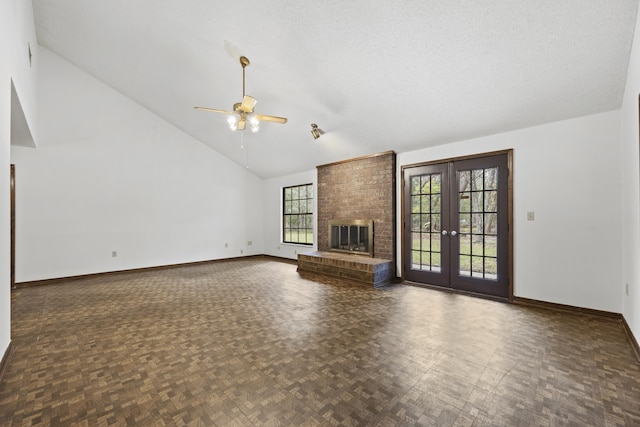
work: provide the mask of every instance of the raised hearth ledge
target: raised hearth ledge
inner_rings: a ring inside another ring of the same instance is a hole
[[[311,273],[357,281],[377,287],[382,287],[392,282],[392,261],[387,259],[373,258],[365,256],[338,253],[336,252],[313,251],[298,254],[298,266],[297,271],[301,273]]]

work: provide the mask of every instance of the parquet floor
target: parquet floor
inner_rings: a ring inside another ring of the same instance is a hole
[[[312,281],[298,276],[295,265],[259,258],[105,276],[16,290],[12,294],[13,353],[0,386],[0,426],[434,426],[607,426],[640,425],[640,369],[620,323],[614,319],[530,308],[402,285],[382,289],[325,279]]]

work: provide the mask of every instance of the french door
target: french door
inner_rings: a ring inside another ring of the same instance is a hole
[[[511,295],[509,280],[510,267],[509,206],[509,152],[498,154],[403,168],[403,278],[409,281],[509,299]]]

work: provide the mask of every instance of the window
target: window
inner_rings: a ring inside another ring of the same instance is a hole
[[[283,187],[283,242],[309,245],[313,245],[313,184]]]

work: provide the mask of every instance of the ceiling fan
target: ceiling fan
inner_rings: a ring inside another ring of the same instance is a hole
[[[244,56],[240,56],[240,62],[243,72],[243,84],[242,88],[243,96],[242,102],[233,104],[233,111],[230,111],[196,106],[195,109],[212,112],[220,113],[229,115],[227,121],[231,130],[245,130],[248,122],[251,132],[257,132],[259,129],[260,121],[264,121],[285,124],[288,118],[259,114],[254,114],[254,107],[257,102],[255,98],[245,94],[245,69],[250,63],[249,59]]]

